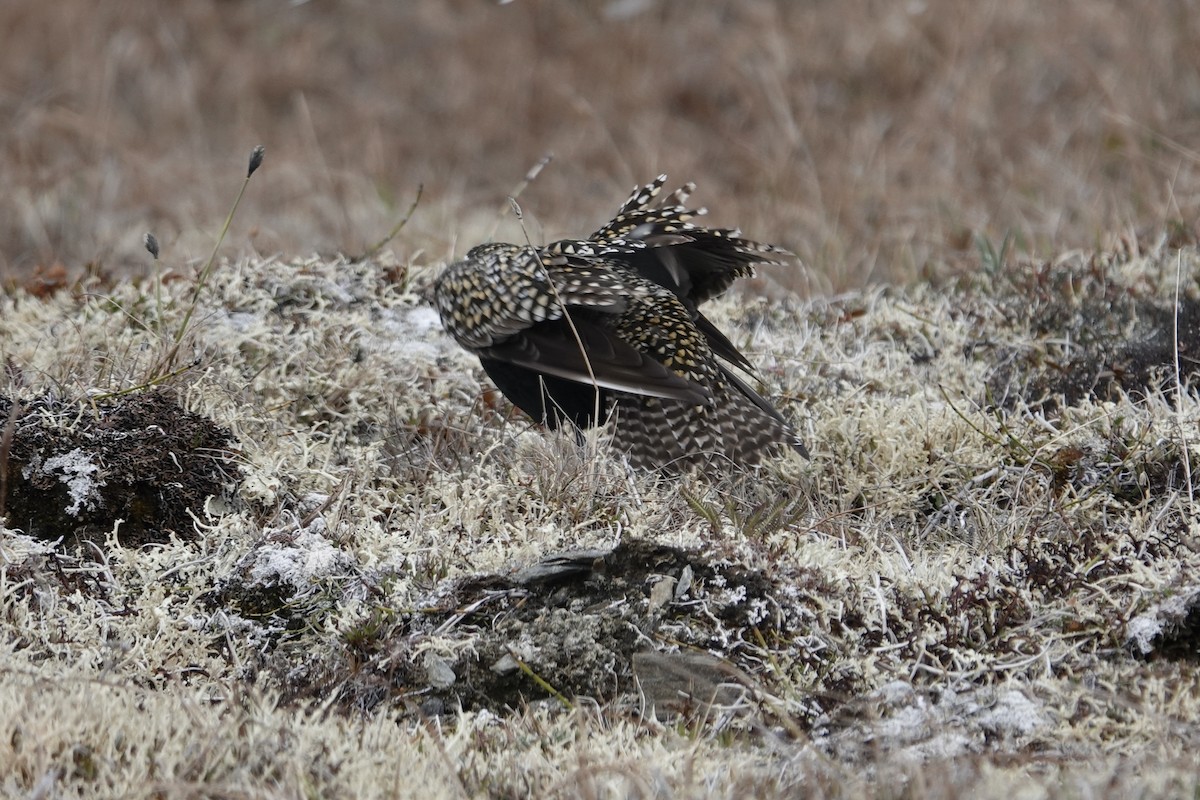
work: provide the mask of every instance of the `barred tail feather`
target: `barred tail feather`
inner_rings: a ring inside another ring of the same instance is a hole
[[[778,415],[770,413],[730,387],[714,392],[713,404],[699,406],[680,401],[624,396],[618,398],[613,437],[614,446],[627,453],[631,464],[638,469],[659,469],[675,472],[691,465],[723,460],[744,466],[755,466],[765,457],[786,447],[790,447],[807,456],[792,427]]]

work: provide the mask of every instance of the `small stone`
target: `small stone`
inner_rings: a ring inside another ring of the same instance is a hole
[[[677,582],[674,577],[664,576],[655,583],[650,592],[649,606],[649,610],[653,612],[657,611],[675,598],[675,591]]]
[[[503,676],[512,674],[520,670],[520,666],[516,659],[510,654],[506,654],[490,666],[490,670],[495,674]]]
[[[453,685],[457,679],[456,674],[448,662],[439,656],[430,652],[426,654],[424,661],[427,683],[435,689],[445,689]]]

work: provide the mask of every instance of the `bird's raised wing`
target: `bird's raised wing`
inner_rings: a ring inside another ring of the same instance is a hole
[[[692,221],[708,212],[703,208],[691,209],[685,205],[696,185],[688,182],[659,202],[667,176],[661,174],[655,181],[635,189],[616,216],[589,237],[603,254],[607,249],[622,254],[643,276],[673,291],[694,310],[696,306],[725,292],[737,278],[753,276],[755,265],[786,265],[794,256],[782,248],[743,238],[737,229],[709,228]]]

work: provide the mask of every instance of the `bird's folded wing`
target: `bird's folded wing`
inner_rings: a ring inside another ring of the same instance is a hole
[[[566,319],[548,321],[528,329],[502,342],[480,350],[479,355],[558,377],[619,392],[687,401],[696,404],[706,403],[712,396],[708,389],[676,374],[659,362],[618,338],[607,328],[593,320],[575,314],[570,324]]]
[[[744,370],[751,375],[755,374],[753,367],[747,359],[719,329],[706,317],[698,311],[694,321],[697,328],[704,336],[707,343],[713,353],[730,363]]]

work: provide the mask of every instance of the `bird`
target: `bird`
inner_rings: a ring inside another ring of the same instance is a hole
[[[613,443],[634,468],[670,472],[723,460],[745,468],[759,464],[766,455],[790,448],[808,458],[808,451],[784,416],[730,368],[754,375],[751,363],[700,310],[700,305],[726,292],[736,279],[753,275],[755,265],[785,265],[792,254],[775,246],[745,239],[737,229],[710,228],[692,221],[708,212],[686,205],[695,185],[689,182],[664,197],[665,174],[635,188],[614,217],[585,239],[564,239],[540,247],[494,242],[471,247],[463,260],[450,264],[433,283],[432,297],[445,329],[460,346],[475,354],[492,382],[515,406],[551,430],[567,425],[580,430],[611,422]]]

